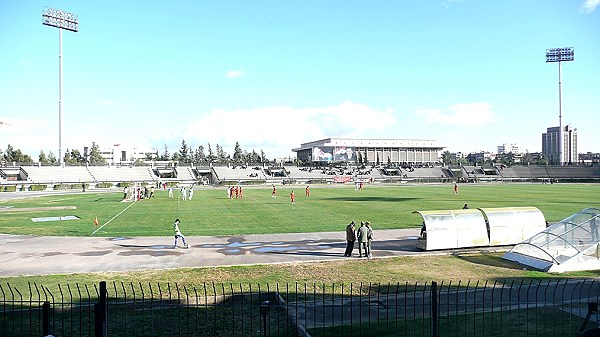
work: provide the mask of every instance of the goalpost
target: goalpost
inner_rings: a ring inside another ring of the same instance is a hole
[[[125,198],[120,202],[134,202],[140,199],[143,193],[141,185],[141,183],[135,183],[125,188],[124,193]]]

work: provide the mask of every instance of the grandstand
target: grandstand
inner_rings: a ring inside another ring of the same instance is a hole
[[[104,166],[88,166],[89,171],[93,177],[93,182],[110,182],[114,181],[121,182],[151,182],[157,180],[158,178],[153,172],[150,167],[138,166],[110,166],[112,167]]]
[[[600,166],[514,166],[510,167],[498,166],[436,166],[432,165],[412,166],[364,166],[339,165],[303,167],[295,166],[277,166],[269,167],[260,165],[252,167],[240,166],[209,166],[205,167],[179,166],[158,168],[153,166],[22,166],[0,167],[0,185],[5,186],[16,186],[20,190],[25,190],[34,185],[45,185],[49,190],[59,185],[79,184],[86,183],[93,189],[98,183],[117,185],[124,182],[155,183],[159,181],[163,182],[208,185],[234,184],[341,183],[349,183],[359,181],[375,183],[422,182],[445,183],[452,181],[475,182],[491,181],[506,182],[600,182]]]

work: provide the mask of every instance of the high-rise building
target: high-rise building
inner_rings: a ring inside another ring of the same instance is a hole
[[[559,150],[560,144],[560,131],[559,127],[552,127],[547,128],[547,132],[542,134],[542,152],[548,159],[549,164],[558,165],[561,163]],[[577,143],[577,129],[572,127],[570,124],[563,127],[563,148],[562,155],[564,164],[575,164],[578,162]]]

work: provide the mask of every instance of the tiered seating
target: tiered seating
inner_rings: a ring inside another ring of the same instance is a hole
[[[323,170],[319,169],[300,168],[295,166],[290,166],[285,168],[289,173],[289,177],[297,181],[313,181],[322,180],[320,181],[330,180],[332,181],[334,176],[323,173]]]
[[[97,182],[112,181],[153,181],[159,178],[152,173],[147,167],[139,167],[135,166],[131,167],[118,167],[94,166],[90,166],[89,170],[91,174]]]
[[[22,169],[27,173],[28,181],[36,183],[68,183],[89,182],[93,182],[94,180],[85,166],[67,166],[63,167],[57,166],[44,166],[40,167],[36,166],[23,166]]]
[[[546,166],[550,177],[555,178],[566,178],[575,179],[579,178],[583,179],[588,178],[600,178],[600,167],[582,166]]]
[[[174,169],[177,173],[177,179],[185,181],[196,181],[197,179],[194,174],[191,167],[179,166]]]
[[[441,167],[421,167],[423,168],[404,169],[402,171],[404,177],[411,178],[445,178],[446,174],[444,172]]]
[[[236,167],[238,168],[223,167],[217,166],[212,168],[217,176],[217,179],[221,181],[262,181],[266,180],[266,176],[262,170],[258,170],[251,168],[244,168]]]

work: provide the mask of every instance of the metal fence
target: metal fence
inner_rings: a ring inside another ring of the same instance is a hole
[[[594,280],[572,281],[500,281],[492,283],[460,283],[332,284],[302,284],[268,285],[207,283],[194,286],[186,286],[175,283],[111,283],[44,286],[31,283],[22,290],[8,283],[0,284],[1,301],[0,336],[194,336],[464,336],[579,336],[581,331],[598,327],[597,307],[600,283]]]

